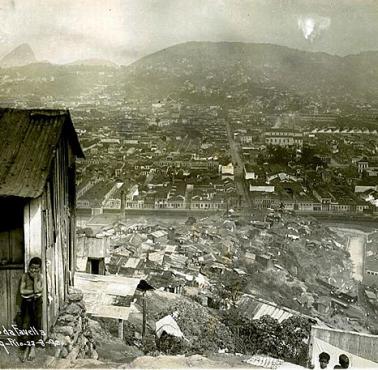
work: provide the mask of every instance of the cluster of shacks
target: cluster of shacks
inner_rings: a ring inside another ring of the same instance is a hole
[[[26,271],[31,258],[38,255],[42,260],[42,270],[45,285],[43,301],[43,329],[49,332],[67,295],[69,286],[73,285],[74,280],[75,260],[75,160],[84,156],[68,110],[30,110],[0,109],[0,116],[0,301],[2,306],[0,312],[0,326],[9,327],[14,322],[19,303],[19,287],[21,274]]]

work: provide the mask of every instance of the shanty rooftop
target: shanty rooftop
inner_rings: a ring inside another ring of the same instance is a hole
[[[38,197],[42,192],[49,174],[52,161],[55,155],[55,151],[63,135],[67,138],[74,155],[83,158],[83,153],[68,110],[34,110],[0,109],[0,136],[1,140],[0,161],[0,196],[13,196],[31,198]]]

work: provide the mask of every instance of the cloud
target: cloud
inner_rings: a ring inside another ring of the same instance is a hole
[[[331,20],[329,17],[325,17],[317,15],[311,15],[307,16],[298,16],[297,21],[298,28],[302,31],[304,38],[310,42],[314,42],[323,32],[329,28],[331,24]]]

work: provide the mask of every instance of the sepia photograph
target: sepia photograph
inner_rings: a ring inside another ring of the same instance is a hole
[[[378,0],[0,0],[0,369],[183,369],[378,369]]]

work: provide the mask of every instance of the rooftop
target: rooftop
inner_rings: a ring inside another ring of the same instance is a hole
[[[56,148],[62,136],[66,136],[73,151],[77,157],[84,158],[82,150],[70,116],[69,111],[59,110],[34,110],[0,109],[0,135],[2,142],[0,156],[0,195],[34,198],[38,197],[42,192],[49,174],[51,164],[54,157]]]

